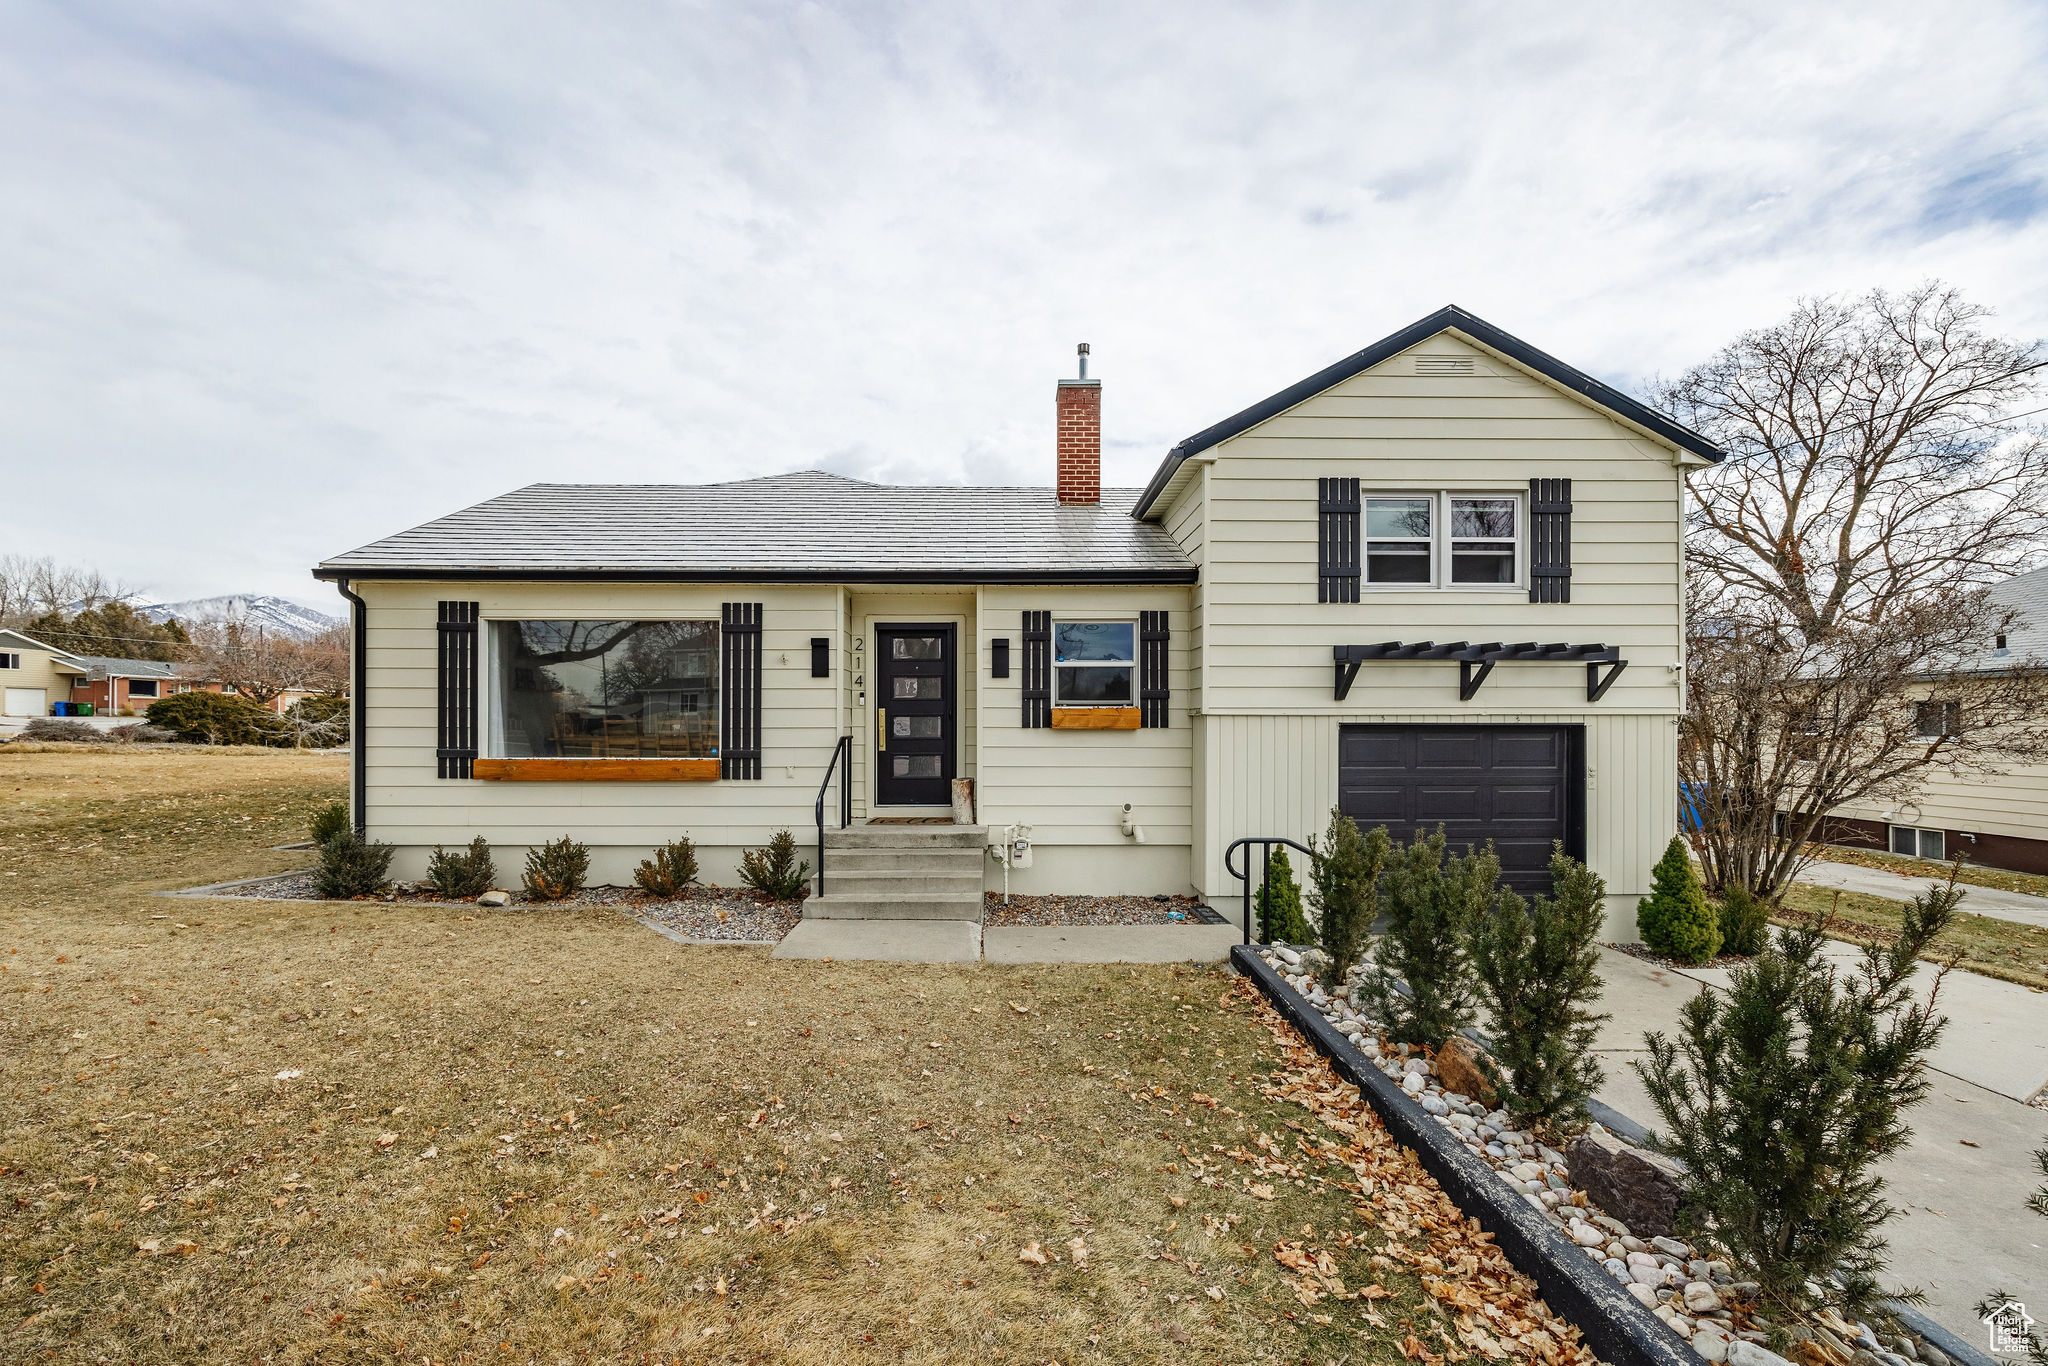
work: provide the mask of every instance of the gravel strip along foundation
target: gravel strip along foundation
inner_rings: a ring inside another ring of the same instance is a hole
[[[1585,1192],[1573,1185],[1563,1154],[1512,1128],[1507,1114],[1443,1088],[1429,1057],[1420,1048],[1388,1044],[1356,1006],[1355,986],[1362,969],[1354,971],[1348,991],[1333,997],[1310,969],[1326,962],[1317,950],[1270,944],[1256,947],[1257,955],[1373,1065],[1581,1252],[1709,1362],[1743,1366],[1790,1366],[1764,1346],[1774,1326],[1819,1348],[1816,1360],[1856,1364],[1865,1356],[1884,1366],[1953,1366],[1949,1358],[1928,1341],[1894,1336],[1881,1339],[1869,1324],[1847,1321],[1825,1310],[1800,1323],[1777,1325],[1755,1313],[1749,1303],[1757,1289],[1724,1261],[1702,1257],[1690,1244],[1672,1237],[1636,1238],[1625,1225],[1595,1210]]]
[[[1000,891],[985,894],[984,923],[988,927],[1112,925],[1227,924],[1220,914],[1194,898],[1183,896],[1010,895],[1007,906]]]
[[[672,899],[654,899],[635,888],[601,886],[586,888],[558,902],[536,902],[514,891],[506,907],[478,907],[482,910],[541,911],[558,908],[613,907],[691,939],[739,943],[778,943],[801,918],[801,902],[772,902],[749,889],[699,885]],[[275,900],[322,901],[315,890],[311,870],[209,887],[183,889],[170,895]],[[396,883],[387,894],[349,899],[380,904],[451,906],[476,904],[473,899],[437,897],[416,883]]]

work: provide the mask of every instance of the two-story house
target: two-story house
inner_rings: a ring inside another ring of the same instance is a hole
[[[885,487],[816,471],[708,485],[533,485],[328,560],[316,569],[352,603],[357,699],[353,808],[367,834],[402,846],[399,869],[417,874],[430,848],[482,835],[513,852],[566,833],[592,846],[594,879],[623,882],[651,845],[688,832],[714,880],[730,881],[739,851],[786,827],[809,839],[821,796],[831,840],[823,895],[806,914],[980,916],[980,890],[1200,893],[1226,911],[1236,904],[1223,856],[1234,838],[1318,833],[1333,806],[1404,835],[1442,823],[1456,842],[1492,840],[1516,885],[1537,889],[1554,839],[1606,876],[1615,934],[1632,935],[1633,903],[1676,823],[1675,719],[1682,703],[1682,470],[1720,455],[1705,439],[1464,311],[1448,307],[1176,445],[1142,491],[1100,487],[1101,384],[1085,375],[1057,382],[1055,488]],[[863,851],[891,844],[951,852],[920,892],[863,878]],[[973,782],[972,823],[950,826],[956,778]]]
[[[0,717],[31,718],[53,715],[53,703],[70,700],[73,681],[86,675],[89,669],[77,656],[17,631],[0,629]]]

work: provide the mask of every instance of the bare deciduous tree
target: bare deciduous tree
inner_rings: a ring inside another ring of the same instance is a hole
[[[1976,589],[1959,601],[1933,600],[1893,607],[1880,622],[1842,623],[1816,643],[1785,623],[1716,606],[1711,580],[1694,586],[1686,666],[1688,710],[1680,719],[1679,773],[1699,822],[1689,837],[1711,888],[1741,885],[1761,897],[1775,898],[1798,869],[1807,843],[1828,838],[1829,817],[1842,807],[1895,805],[1911,800],[1930,777],[1973,775],[2048,758],[2040,661],[2017,668],[1991,666],[1989,640],[2012,619]]]
[[[1988,309],[1968,303],[1951,287],[1930,282],[1901,294],[1873,291],[1858,300],[1805,299],[1780,323],[1745,334],[1709,361],[1662,388],[1659,406],[1722,446],[1726,461],[1693,477],[1689,550],[1694,566],[1743,598],[1763,598],[1813,640],[1842,622],[1868,622],[1927,597],[1990,585],[2039,556],[2048,528],[2048,446],[2019,414],[2035,406],[2046,356],[2041,344],[2009,340],[1984,330]]]
[[[0,557],[0,627],[19,629],[32,619],[55,614],[69,615],[95,610],[121,597],[119,588],[96,569],[60,564],[52,558],[11,554]]]
[[[2021,422],[2038,397],[2044,350],[1987,333],[1986,312],[1938,283],[1903,293],[1801,301],[1785,321],[1746,335],[1660,392],[1661,407],[1720,443],[1728,459],[1691,477],[1686,715],[1681,722],[1680,771],[1699,822],[1688,833],[1712,887],[1738,884],[1775,898],[1838,807],[1908,801],[1936,773],[1978,776],[2048,757],[2048,706],[2039,661],[1993,660],[1990,647],[2015,621],[1984,590],[2040,555],[2048,532],[2048,444]]]
[[[184,655],[185,673],[194,679],[225,684],[257,703],[268,705],[287,691],[335,692],[346,686],[348,667],[346,634],[335,630],[306,641],[233,622],[196,624],[191,628],[192,644]]]

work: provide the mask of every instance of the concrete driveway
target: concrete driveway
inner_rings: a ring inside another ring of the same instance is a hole
[[[2023,1102],[2048,1084],[2048,994],[1957,970],[1944,981],[1939,1001],[1952,1021],[1934,1057],[1930,1098],[1909,1112],[1913,1140],[1884,1167],[1890,1198],[1901,1213],[1886,1229],[1893,1255],[1888,1281],[1927,1292],[1926,1313],[1970,1342],[1981,1342],[1983,1330],[1971,1306],[1993,1288],[2007,1289],[2027,1304],[2048,1303],[2048,1223],[2021,1204],[2040,1181],[2031,1154],[2048,1143],[2048,1111]],[[1649,1030],[1675,1031],[1681,1004],[1699,991],[1725,988],[1726,970],[1669,970],[1607,948],[1600,963],[1607,990],[1599,1007],[1612,1013],[1596,1044],[1607,1074],[1599,1099],[1653,1130],[1661,1123],[1630,1063],[1645,1057],[1642,1035]],[[1830,944],[1831,957],[1853,957],[1853,946]]]
[[[1798,874],[1795,880],[1810,885],[1848,890],[1898,901],[1909,900],[1927,887],[1945,881],[1945,876],[1909,876],[1853,864],[1816,860]],[[2048,897],[1970,885],[1961,908],[1975,914],[2048,928]]]

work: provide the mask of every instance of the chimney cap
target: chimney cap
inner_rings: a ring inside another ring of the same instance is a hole
[[[1090,353],[1090,345],[1084,341],[1077,344],[1078,368],[1079,379],[1086,381],[1087,377],[1088,357]]]

